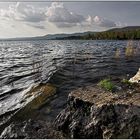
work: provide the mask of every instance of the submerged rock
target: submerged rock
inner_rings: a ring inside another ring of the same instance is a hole
[[[47,103],[47,102],[50,98],[51,97],[56,93],[56,87],[48,83],[46,84],[40,85],[36,87],[33,87],[30,91],[25,94],[25,98],[28,99],[28,98],[32,98],[27,104],[16,113],[16,117],[20,117],[24,118],[23,117],[27,118],[27,117],[32,115],[32,113],[36,113],[34,111],[38,109],[46,103]]]
[[[66,108],[59,114],[54,122],[54,126],[59,130],[63,131],[66,134],[71,138],[102,138],[106,139],[111,138],[140,138],[140,93],[134,93],[130,95],[125,95],[120,93],[116,94],[109,92],[103,90],[98,87],[89,87],[85,88],[81,88],[70,93],[68,99],[68,104]]]
[[[42,105],[46,103],[47,99],[56,93],[56,87],[48,83],[46,84],[40,85],[36,87],[33,87],[30,91],[26,93],[25,97],[27,98],[31,96],[33,96],[33,98],[26,106],[27,108],[31,110],[32,109],[37,109],[42,106]]]
[[[135,76],[129,79],[131,80],[128,80],[132,83],[139,83],[140,81],[140,67],[139,69]]]

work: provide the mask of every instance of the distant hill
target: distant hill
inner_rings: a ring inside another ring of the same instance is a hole
[[[80,33],[64,34],[49,34],[44,36],[32,37],[18,38],[2,39],[0,40],[22,40],[20,41],[25,40],[59,40],[76,39],[83,39],[81,40],[86,39],[140,39],[140,26],[129,26],[121,28],[116,28],[110,29],[106,31],[96,32],[91,32],[91,31]]]
[[[88,33],[87,35],[79,36],[74,37],[74,36],[67,37],[63,38],[58,38],[61,39],[67,40],[70,39],[74,39],[89,40],[126,40],[131,39],[136,40],[140,39],[140,26],[127,26],[129,27],[117,28],[110,29],[106,31],[104,31],[93,33]]]
[[[31,40],[52,40],[61,39],[73,36],[76,37],[82,36],[90,34],[94,34],[97,32],[93,32],[89,31],[87,32],[79,33],[65,34],[49,34],[44,36],[30,37],[16,38],[2,39],[0,39],[1,40],[7,40],[11,41],[14,40],[21,41],[28,40],[26,41]]]
[[[81,36],[90,34],[94,34],[97,32],[93,32],[89,31],[87,32],[79,33],[65,34],[50,34],[43,36],[47,39],[56,39],[69,37],[73,36],[78,37],[76,36]]]
[[[118,28],[114,28],[107,31],[129,31],[136,30],[140,30],[140,26],[126,26],[128,27]]]

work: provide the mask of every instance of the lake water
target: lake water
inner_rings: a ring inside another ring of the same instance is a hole
[[[43,83],[49,82],[55,84],[58,88],[58,96],[50,104],[50,106],[58,111],[62,109],[65,105],[68,93],[72,90],[79,87],[93,84],[104,77],[112,76],[131,75],[135,74],[140,66],[140,56],[139,52],[140,48],[140,41],[133,41],[133,47],[135,51],[134,57],[129,57],[125,56],[128,41],[98,41],[90,40],[92,41],[76,40],[68,40],[63,41],[61,40],[57,41],[55,40],[51,41],[47,40],[40,40],[36,41],[0,41],[0,115],[20,107],[19,103],[22,99],[22,95],[27,88],[34,84]],[[116,58],[116,50],[119,49],[119,57]]]

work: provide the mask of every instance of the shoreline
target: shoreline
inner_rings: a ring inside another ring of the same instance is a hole
[[[69,93],[69,94],[66,107],[58,114],[55,120],[53,120],[53,124],[50,123],[52,122],[47,122],[46,120],[30,119],[25,119],[21,120],[22,115],[20,114],[19,122],[17,121],[10,124],[5,128],[1,135],[1,138],[35,138],[90,138],[129,138],[130,136],[131,135],[123,136],[121,137],[121,134],[117,134],[117,132],[113,133],[114,131],[109,132],[109,134],[104,134],[105,132],[101,135],[97,132],[99,130],[95,130],[96,134],[94,132],[89,126],[88,130],[81,131],[81,128],[85,127],[86,128],[89,122],[86,122],[81,125],[82,124],[78,121],[85,119],[90,120],[92,114],[96,115],[97,114],[93,113],[94,108],[98,108],[97,113],[99,109],[104,111],[105,107],[107,110],[104,112],[104,116],[109,115],[111,113],[107,111],[109,108],[109,110],[113,108],[118,108],[115,112],[118,110],[122,110],[124,112],[124,117],[129,115],[126,115],[125,113],[128,108],[130,109],[126,112],[131,112],[132,114],[132,116],[137,116],[137,113],[139,113],[140,109],[140,94],[135,91],[140,91],[140,85],[138,84],[133,84],[132,87],[128,87],[131,86],[126,84],[128,83],[120,83],[121,78],[115,78],[111,80],[116,84],[117,90],[116,88],[116,92],[111,92],[104,89],[98,86],[97,84],[83,87],[76,89]],[[27,129],[24,133],[23,127],[24,128],[26,124]],[[139,138],[137,134],[136,137],[134,136],[130,138]],[[118,117],[121,115],[119,111],[118,113]],[[118,120],[115,120],[115,126]],[[69,118],[73,118],[73,119],[68,121]],[[91,132],[92,134],[93,135],[89,134],[86,133]],[[34,127],[32,131],[30,127]],[[19,132],[18,128],[22,128]],[[27,115],[28,113],[29,106],[27,110]],[[105,118],[101,118],[102,121]],[[124,123],[128,123],[125,120]],[[109,128],[113,130],[115,128]],[[33,133],[37,133],[34,136]],[[133,117],[130,118],[127,119],[132,119]],[[65,130],[69,130],[67,131],[65,133]],[[30,90],[33,91],[37,91],[35,90]],[[139,111],[135,111],[135,110],[139,110]],[[112,117],[109,119],[113,119]],[[65,122],[69,122],[68,124]],[[76,121],[75,123],[72,121]],[[108,126],[106,126],[107,128],[108,130]],[[99,116],[101,113],[100,111]],[[136,113],[133,114],[132,112]],[[140,129],[139,126],[138,129]],[[86,123],[87,125],[84,124]]]

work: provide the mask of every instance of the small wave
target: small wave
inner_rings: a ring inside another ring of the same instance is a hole
[[[18,103],[22,97],[22,91],[27,88],[32,84],[43,83],[50,82],[54,84],[58,87],[62,94],[64,94],[72,89],[92,83],[97,82],[101,78],[110,75],[117,75],[122,74],[133,73],[139,67],[140,63],[139,58],[126,60],[124,56],[119,61],[114,59],[114,55],[116,48],[120,47],[124,52],[127,42],[125,41],[77,41],[55,41],[57,40],[51,41],[45,40],[43,41],[26,41],[20,42],[16,41],[10,42],[4,42],[2,51],[0,53],[1,54],[0,61],[0,80],[1,88],[0,103],[2,103],[5,108],[4,112],[8,111],[9,107],[12,111],[12,106],[14,110],[17,107],[13,106],[13,105]],[[6,109],[6,102],[8,106]]]

